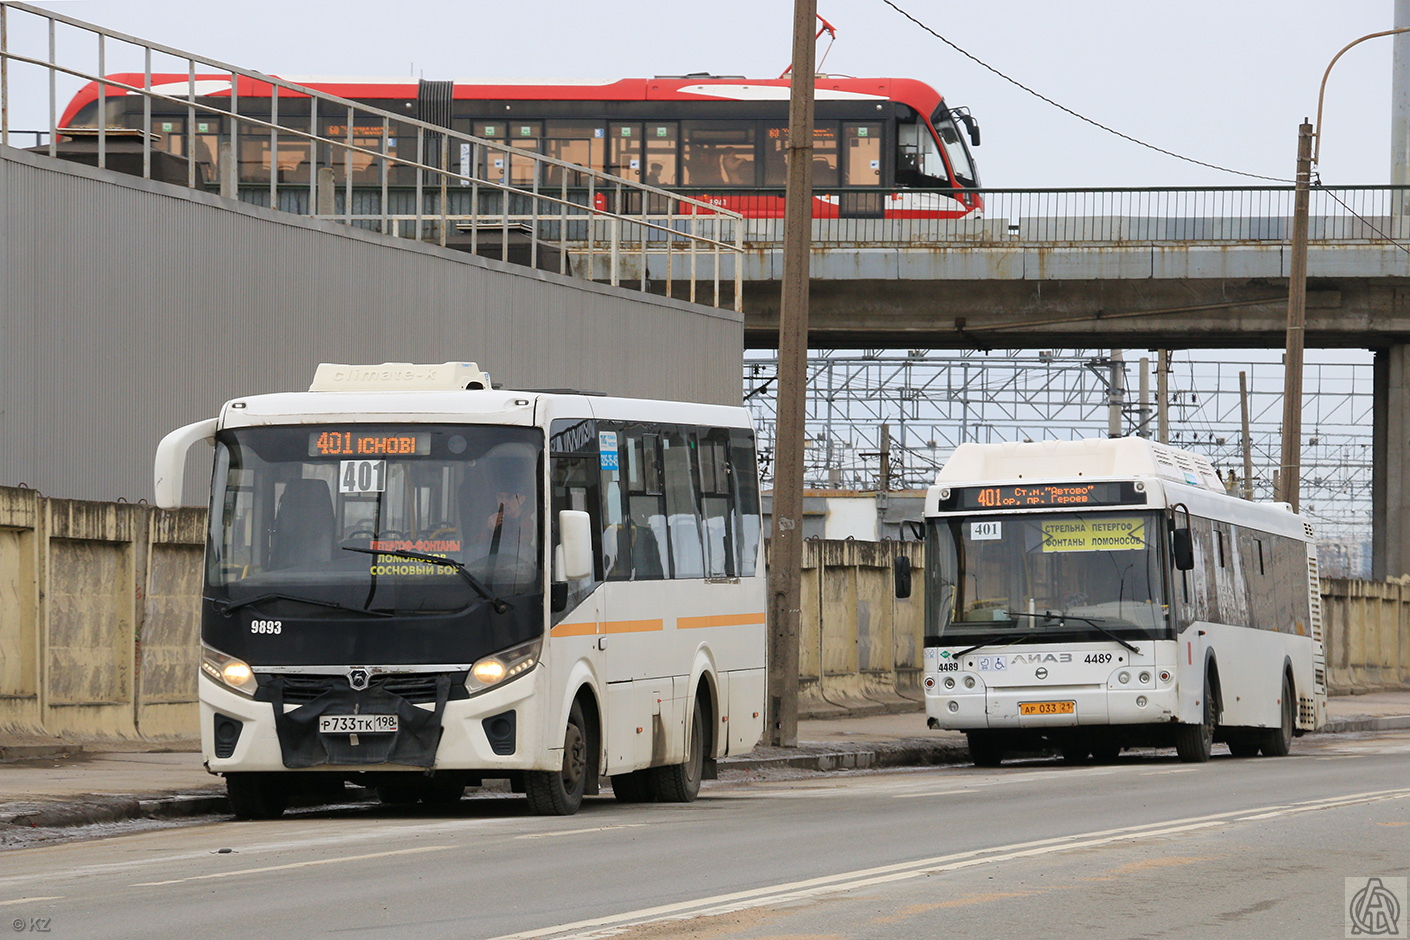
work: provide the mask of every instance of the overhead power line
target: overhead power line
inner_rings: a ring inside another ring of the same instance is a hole
[[[892,0],[881,0],[888,6],[923,30],[988,71],[1048,104],[1084,122],[1122,139],[1170,157],[1196,165],[1222,172],[1255,179],[1290,184],[1294,184],[1294,180],[1242,171],[1203,161],[1177,153],[1129,135],[1084,115],[1044,95],[985,62],[936,31],[899,6]]]

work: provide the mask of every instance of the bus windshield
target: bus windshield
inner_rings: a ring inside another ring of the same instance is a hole
[[[930,520],[926,548],[931,559],[926,632],[929,645],[1014,641],[1081,638],[1164,638],[1169,622],[1162,567],[1163,518],[1157,513],[1124,511],[968,517]]]
[[[248,428],[223,431],[218,435],[213,502],[208,540],[206,602],[217,616],[204,618],[211,631],[232,634],[206,640],[231,655],[242,655],[250,631],[239,626],[252,618],[294,620],[308,628],[261,639],[261,647],[280,661],[318,660],[323,653],[299,646],[321,631],[339,633],[338,644],[354,657],[373,661],[394,647],[419,648],[403,631],[420,619],[431,629],[462,638],[448,645],[462,657],[533,628],[531,608],[541,612],[542,432],[535,429],[491,426],[341,424]],[[384,640],[357,642],[354,634],[403,633],[401,639]],[[466,644],[464,637],[486,630],[495,638]]]

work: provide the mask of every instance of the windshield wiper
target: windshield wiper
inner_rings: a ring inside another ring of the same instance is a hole
[[[1133,653],[1140,654],[1140,648],[1105,628],[1095,618],[1046,611],[1042,614],[1031,613],[1016,611],[1010,611],[1009,616],[1024,616],[1047,621],[1055,621],[1061,625],[1066,625],[1067,621],[1084,622],[1100,633],[1123,646]]]
[[[1015,644],[1024,640],[1032,639],[1032,634],[1020,634],[1020,635],[1006,639],[1002,641],[992,641],[978,644],[954,654],[953,658],[958,659],[978,649],[991,646],[1001,647]]]
[[[277,592],[270,592],[236,602],[214,601],[213,605],[220,614],[227,616],[240,608],[270,600],[283,600],[359,613],[365,613],[381,617],[391,617],[391,613],[375,610],[354,607],[335,602],[303,597]]]
[[[451,558],[408,550],[365,549],[357,547],[343,546],[343,550],[370,555],[388,555],[426,562],[452,568],[484,599],[490,602],[496,613],[502,614],[509,610],[514,609],[512,605],[497,596],[469,572],[467,568],[460,562]]]

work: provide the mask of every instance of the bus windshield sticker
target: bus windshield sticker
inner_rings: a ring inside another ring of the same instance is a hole
[[[971,540],[998,540],[1002,538],[1002,522],[993,520],[971,522],[970,535]]]
[[[386,467],[386,460],[342,460],[340,464],[340,494],[355,494],[378,493],[385,491]]]
[[[1137,550],[1146,548],[1144,529],[1145,521],[1137,518],[1077,518],[1063,520],[1043,521],[1042,526],[1042,552],[1086,552],[1122,550]]]
[[[599,436],[600,465],[602,470],[615,471],[619,469],[617,434],[615,431],[600,431]]]

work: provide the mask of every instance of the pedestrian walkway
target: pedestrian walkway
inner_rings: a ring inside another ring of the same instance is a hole
[[[131,744],[71,747],[61,742],[0,737],[0,845],[6,829],[17,827],[46,827],[120,821],[145,817],[172,817],[226,812],[223,780],[204,771],[197,741],[151,747]],[[733,775],[785,768],[818,771],[968,762],[966,738],[959,732],[930,731],[922,711],[851,718],[814,719],[799,721],[797,748],[757,747],[751,754],[719,760],[719,771]],[[1330,698],[1327,733],[1338,733],[1410,729],[1410,690]]]

